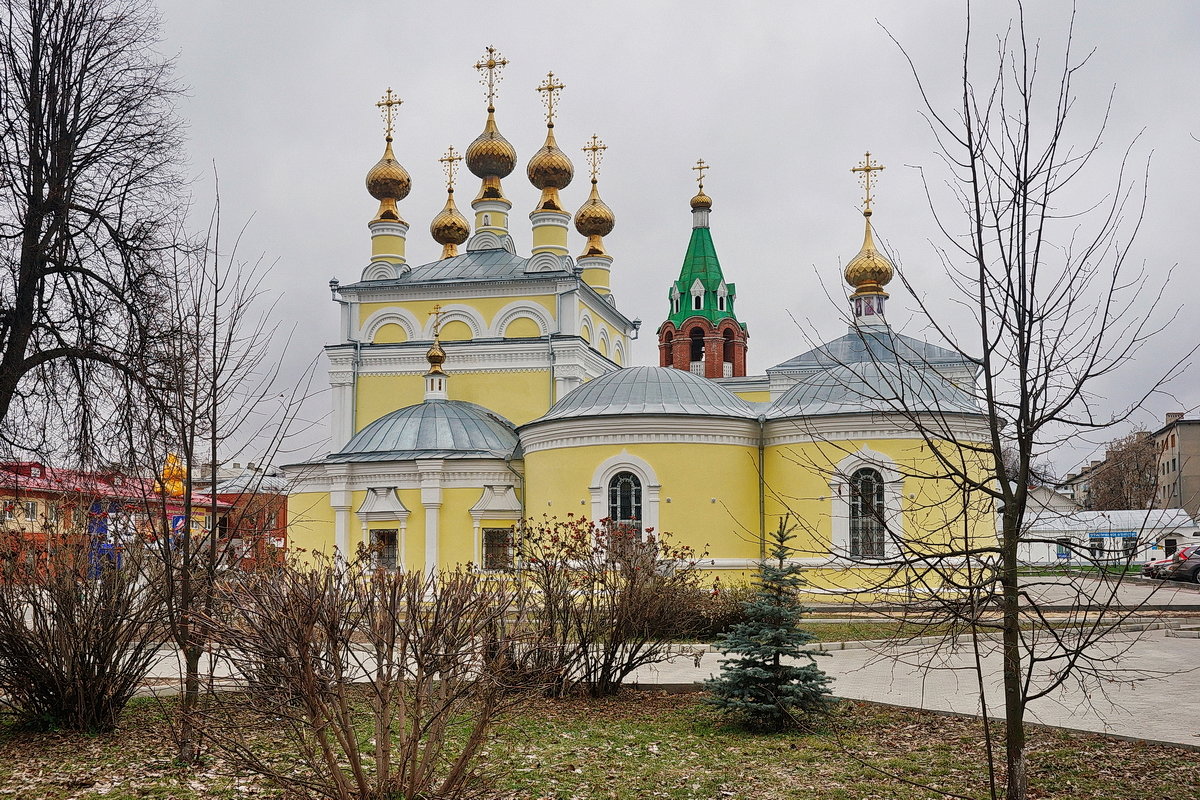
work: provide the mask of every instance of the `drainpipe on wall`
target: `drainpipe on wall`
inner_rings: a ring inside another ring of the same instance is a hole
[[[552,332],[547,331],[546,337],[547,341],[549,364],[549,390],[548,395],[549,403],[548,408],[554,405],[555,401],[555,355],[552,344]]]
[[[512,456],[511,455],[505,457],[505,465],[514,475],[517,479],[519,487],[519,492],[518,497],[520,504],[521,519],[524,520],[526,516],[526,505],[524,476],[512,467]]]
[[[765,414],[759,414],[758,419],[759,428],[758,451],[758,467],[759,475],[758,488],[759,520],[759,540],[760,560],[766,559],[765,531]]]

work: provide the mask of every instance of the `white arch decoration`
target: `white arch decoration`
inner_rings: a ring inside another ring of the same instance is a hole
[[[466,324],[472,332],[472,338],[481,338],[487,329],[477,311],[469,306],[458,304],[443,306],[440,321],[442,326],[449,322],[460,321]],[[435,319],[431,315],[424,325],[421,338],[426,339],[432,339]]]
[[[396,265],[390,262],[384,261],[376,261],[369,264],[364,270],[362,274],[362,281],[369,281],[388,280],[397,278],[399,275]]]
[[[606,357],[611,357],[611,345],[608,334],[607,328],[601,327],[599,331],[598,341],[595,349]]]
[[[581,318],[579,331],[579,335],[585,339],[591,345],[595,336],[596,328],[590,315],[585,312]]]
[[[523,317],[531,318],[539,325],[540,335],[545,335],[551,331],[553,323],[552,317],[547,309],[539,304],[526,301],[515,301],[505,306],[494,316],[492,325],[489,331],[489,335],[503,338],[506,327],[517,319]]]
[[[850,509],[849,494],[851,477],[858,469],[871,468],[879,472],[884,482],[884,509],[886,532],[884,560],[892,560],[900,556],[901,544],[905,539],[902,500],[904,477],[890,456],[864,447],[842,459],[834,468],[829,484],[831,491],[831,555],[837,558],[850,559]]]
[[[619,472],[628,471],[637,475],[642,484],[643,528],[659,530],[659,511],[661,488],[656,472],[647,461],[623,449],[620,453],[609,458],[599,464],[594,472],[589,488],[592,520],[595,522],[608,517],[607,500],[607,491],[610,480]]]
[[[406,337],[409,341],[420,338],[418,334],[420,326],[416,319],[409,311],[398,308],[386,308],[375,311],[362,324],[359,337],[361,341],[372,342],[382,327],[387,324],[398,324],[405,332]]]
[[[617,365],[624,367],[625,365],[625,356],[624,349],[620,340],[618,339],[613,346],[613,353],[609,356]]]

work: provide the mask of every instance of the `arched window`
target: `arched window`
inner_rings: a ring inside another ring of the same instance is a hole
[[[690,330],[690,341],[691,347],[690,362],[700,362],[704,360],[704,331],[697,327]]]
[[[862,468],[853,473],[850,482],[850,555],[854,558],[883,558],[885,554],[886,528],[885,523],[884,482],[879,472],[871,468]]]
[[[723,362],[734,362],[734,339],[732,330],[726,330],[723,335]]]
[[[608,516],[612,523],[623,525],[627,524],[640,526],[642,515],[642,487],[641,482],[637,476],[631,472],[623,471],[614,475],[609,483],[609,493]]]

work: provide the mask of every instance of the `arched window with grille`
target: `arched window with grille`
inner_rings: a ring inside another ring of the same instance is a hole
[[[612,523],[622,525],[631,525],[640,526],[642,515],[642,487],[640,479],[633,472],[623,471],[614,475],[609,483],[609,491],[608,516]]]
[[[876,559],[884,557],[887,532],[885,522],[884,482],[879,472],[871,468],[863,468],[854,472],[850,481],[850,526],[850,555],[854,558]]]

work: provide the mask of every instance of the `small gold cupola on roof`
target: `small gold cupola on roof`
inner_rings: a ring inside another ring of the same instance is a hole
[[[884,311],[884,302],[889,296],[884,288],[891,280],[894,274],[893,265],[877,248],[873,240],[871,217],[873,213],[871,206],[873,199],[872,191],[873,173],[886,168],[871,161],[871,154],[867,152],[863,161],[851,170],[859,174],[865,189],[863,214],[865,221],[864,241],[860,250],[845,267],[844,275],[847,282],[854,290],[850,297],[854,308],[856,321],[864,323],[880,322]]]
[[[577,263],[584,281],[603,296],[611,294],[609,281],[612,259],[605,249],[603,238],[615,228],[615,215],[612,210],[600,197],[598,189],[599,167],[607,147],[594,133],[588,144],[582,148],[588,158],[591,177],[591,190],[587,199],[575,214],[574,223],[577,231],[588,238]]]
[[[471,205],[475,215],[475,230],[486,235],[479,242],[480,248],[497,247],[508,234],[508,213],[513,205],[504,195],[500,180],[513,172],[517,164],[517,153],[514,147],[498,130],[495,117],[495,102],[503,71],[509,63],[494,46],[488,46],[482,58],[472,66],[480,73],[480,82],[484,88],[487,101],[487,117],[484,130],[467,148],[464,158],[469,171],[481,180],[480,190]]]
[[[369,224],[372,235],[372,252],[374,261],[386,261],[397,264],[403,264],[405,260],[405,237],[409,227],[399,214],[397,203],[407,197],[411,189],[411,176],[395,157],[392,148],[395,110],[404,102],[389,89],[377,104],[385,121],[385,151],[382,158],[368,172],[365,183],[368,191],[380,204],[375,217]]]
[[[457,163],[463,159],[451,145],[439,161],[443,166],[447,181],[447,198],[444,208],[433,219],[430,226],[431,235],[437,243],[443,245],[442,259],[451,258],[457,255],[457,246],[465,242],[470,234],[470,223],[458,210],[454,201],[454,188]]]
[[[446,354],[439,341],[441,320],[443,313],[440,304],[434,306],[431,313],[433,320],[433,341],[427,353],[429,368],[425,375],[425,401],[448,400],[448,377],[443,368],[446,358]]]

